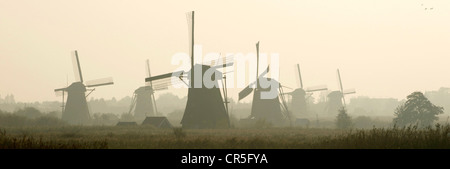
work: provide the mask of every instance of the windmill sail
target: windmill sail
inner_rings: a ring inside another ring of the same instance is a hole
[[[328,90],[327,86],[325,85],[321,85],[319,86],[309,87],[304,91],[309,92],[319,91]]]
[[[147,78],[152,76],[151,75],[149,60],[147,58],[146,62],[146,66],[145,64],[146,68],[146,76]],[[152,87],[153,87],[153,85],[152,81],[147,81],[146,80],[145,85]]]
[[[356,91],[353,87],[352,89],[347,89],[343,91],[343,93],[344,95],[348,94],[352,94],[356,93]]]
[[[178,71],[176,72],[168,73],[164,74],[151,77],[146,78],[145,81],[147,82],[159,80],[163,80],[167,78],[169,78],[175,75],[181,75],[185,73],[185,71]]]
[[[149,65],[149,61],[147,58],[146,63],[146,77],[151,77],[150,66]]]
[[[104,78],[93,80],[87,81],[86,83],[86,87],[94,87],[101,86],[110,85],[114,84],[113,79],[112,77],[107,77],[109,78]]]
[[[343,88],[341,79],[339,69],[337,69],[338,84],[340,90],[343,103],[344,108],[346,107],[346,103],[345,98],[343,92]]]
[[[255,85],[259,79],[260,78],[264,76],[268,73],[270,69],[269,70],[269,65],[264,72],[260,74],[258,78],[255,80],[257,81],[255,81],[250,84],[239,93],[239,100],[240,100],[248,96],[253,90],[253,88],[251,86]]]
[[[299,64],[297,64],[298,78],[300,84],[300,88],[303,88],[303,84],[301,75],[300,68]]]
[[[186,15],[188,28],[188,32],[189,40],[188,39],[189,47],[189,53],[190,53],[192,58],[193,58],[193,54],[194,50],[193,48],[194,44],[194,11],[189,11],[191,12],[187,12]],[[192,69],[194,63],[192,59],[191,66]]]
[[[256,52],[257,56],[257,63],[256,61],[257,65],[256,74],[256,78],[257,78],[255,82],[256,83],[256,87],[260,86],[258,84],[259,79],[258,81],[258,79],[259,71],[258,73],[259,69],[259,40],[256,45],[257,54]]]
[[[76,51],[72,52],[72,61],[74,72],[75,82],[83,82],[83,80],[81,68],[79,60],[77,51],[75,50]]]
[[[338,84],[340,91],[343,92],[343,88],[341,79],[339,69],[337,69],[337,72]]]
[[[249,87],[251,86],[249,85],[240,92],[239,93],[239,100],[240,100],[246,97],[252,93],[253,92],[253,88]]]

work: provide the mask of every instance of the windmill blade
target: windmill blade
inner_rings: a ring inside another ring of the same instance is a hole
[[[112,77],[107,77],[109,78],[105,78],[93,80],[86,82],[86,87],[95,87],[99,86],[110,85],[114,84],[113,79]]]
[[[343,91],[343,93],[344,95],[348,94],[352,94],[356,93],[356,91],[353,87],[352,89],[347,89]]]
[[[182,75],[186,73],[186,72],[182,70],[180,71],[169,73],[164,74],[151,77],[145,78],[145,81],[148,82],[152,81],[161,80],[172,77],[172,76],[177,75],[177,74]]]
[[[319,86],[309,87],[304,91],[308,92],[312,92],[319,91],[328,90],[328,89],[326,85],[321,85]]]
[[[256,66],[257,64],[256,74],[256,79],[257,77],[256,81],[256,85],[258,88],[259,84],[258,86],[259,71],[258,73],[259,69],[259,40],[256,44],[256,52],[257,50],[256,55],[257,55],[257,59]]]
[[[187,77],[180,77],[182,78],[178,77],[180,78],[167,78],[154,81],[152,81],[153,85],[152,87],[163,86],[161,85],[166,86],[170,86],[172,84],[177,84],[183,82],[181,81]]]
[[[215,69],[229,67],[229,66],[233,66],[234,63],[232,62],[228,63],[226,63],[224,64],[211,67],[211,68]]]
[[[183,83],[185,84],[187,83],[182,80],[184,79],[177,78],[172,81],[171,80],[171,79],[160,81],[155,81],[159,83],[154,83],[152,87],[155,90],[159,88],[162,88],[167,89],[169,86],[176,85]]]
[[[251,85],[251,84],[249,85],[240,92],[239,93],[239,100],[240,100],[246,97],[250,94],[251,94],[254,89],[250,87]]]
[[[346,101],[344,95],[345,94],[342,94],[342,98],[344,109],[346,106]]]
[[[72,54],[72,61],[74,72],[75,82],[82,82],[83,84],[83,80],[81,68],[78,55],[78,52],[75,50]]]
[[[298,78],[300,84],[300,88],[303,89],[303,84],[301,74],[300,68],[299,64],[297,64]]]
[[[270,70],[269,67],[271,66],[268,66],[265,71],[260,74],[258,78],[265,76],[269,71]]]
[[[154,86],[159,84],[163,84],[170,83],[171,82],[171,78],[162,78],[164,79],[160,79],[152,81],[153,85]]]
[[[95,88],[91,90],[90,91],[85,97],[86,99],[94,90],[95,92]]]
[[[147,58],[146,63],[146,74],[147,76],[145,77],[151,77],[150,66],[149,65],[149,61]]]
[[[337,69],[337,73],[338,83],[339,89],[343,94],[343,88],[341,79],[339,69]]]
[[[188,31],[189,41],[188,39],[189,47],[189,51],[191,58],[191,69],[195,68],[194,67],[194,23],[195,17],[194,17],[195,12],[193,11],[189,11],[191,12],[187,12],[186,15],[188,27]]]
[[[145,77],[151,77],[151,75],[149,61],[147,58],[146,63],[146,70],[147,68],[146,74],[147,76]],[[148,86],[152,87],[153,85],[151,81],[149,82],[145,82],[145,85]]]

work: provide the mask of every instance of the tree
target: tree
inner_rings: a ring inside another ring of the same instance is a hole
[[[425,97],[423,93],[419,92],[414,92],[407,96],[407,101],[403,104],[397,107],[394,114],[396,116],[393,121],[395,125],[399,126],[414,125],[418,125],[419,127],[423,127],[430,126],[434,121],[438,120],[437,115],[442,114],[444,109],[443,107],[437,106],[433,104]]]
[[[347,110],[343,107],[339,109],[339,114],[338,112],[336,123],[336,127],[339,129],[348,129],[352,127],[353,125],[353,123],[351,117],[347,114]]]

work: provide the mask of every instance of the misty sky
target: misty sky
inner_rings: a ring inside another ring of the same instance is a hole
[[[255,42],[260,41],[260,50],[267,53],[275,52],[280,54],[280,81],[286,86],[297,87],[296,79],[295,64],[300,62],[304,86],[327,85],[329,89],[337,90],[336,69],[340,68],[344,88],[355,88],[358,93],[351,96],[388,97],[402,99],[414,91],[423,91],[436,90],[440,87],[450,87],[450,0],[346,0],[334,1],[266,0],[188,1],[109,0],[90,1],[86,0],[75,1],[45,0],[38,1],[10,0],[0,0],[0,96],[13,93],[17,101],[29,102],[61,100],[52,92],[56,88],[65,87],[67,76],[69,84],[74,81],[71,55],[71,51],[78,50],[84,79],[89,80],[113,76],[115,85],[100,87],[89,97],[105,98],[130,96],[135,89],[144,84],[145,72],[145,60],[150,59],[151,70],[153,75],[171,72],[180,66],[171,64],[171,56],[178,52],[188,52],[188,33],[185,13],[192,10],[196,11],[195,43],[203,45],[203,52],[242,53],[255,52]],[[162,92],[174,92],[181,96],[186,95],[187,89],[170,89]],[[237,99],[239,89],[229,89],[229,95]],[[424,10],[432,6],[433,10]]]

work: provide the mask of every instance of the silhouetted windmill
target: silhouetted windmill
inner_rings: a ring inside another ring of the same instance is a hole
[[[300,68],[299,64],[297,64],[298,79],[300,83],[299,82],[300,87],[291,92],[285,94],[288,94],[292,96],[292,99],[290,109],[294,116],[299,117],[299,116],[307,114],[307,105],[306,101],[312,94],[312,92],[319,91],[328,90],[326,86],[325,85],[319,86],[311,87],[304,89],[303,84]]]
[[[167,86],[163,86],[158,88],[153,88],[152,82],[147,82],[146,81],[145,86],[140,87],[134,91],[131,104],[130,106],[129,113],[132,113],[134,109],[134,119],[138,121],[143,121],[146,117],[151,116],[155,116],[158,112],[154,95],[154,92],[160,90],[168,89]],[[149,62],[149,60],[146,60],[146,71],[147,77],[151,77],[150,67]]]
[[[253,92],[253,96],[251,112],[249,119],[254,120],[265,120],[279,126],[284,124],[286,118],[290,118],[289,114],[284,97],[279,97],[279,93],[283,93],[281,84],[273,79],[264,77],[269,71],[269,65],[264,72],[260,74],[258,73],[259,65],[259,41],[256,45],[257,55],[257,68],[256,81],[251,83],[239,93],[239,100],[243,99],[249,95]],[[261,98],[261,92],[269,92],[272,86],[267,88],[263,88],[260,84],[260,80],[271,81],[273,85],[278,83],[279,88],[277,90],[277,96],[271,99]],[[280,103],[280,98],[282,99]]]
[[[340,74],[339,69],[337,69],[337,75],[339,90],[337,91],[333,91],[327,95],[328,98],[327,111],[329,114],[333,114],[337,113],[340,108],[343,107],[345,108],[346,105],[344,96],[348,94],[352,94],[356,93],[355,89],[351,89],[345,90],[343,88],[342,82]]]
[[[145,82],[154,82],[154,87],[162,87],[167,86],[173,81],[177,80],[183,82],[189,86],[187,103],[181,123],[183,128],[230,128],[229,117],[225,107],[225,103],[218,86],[218,81],[223,78],[223,74],[219,71],[217,69],[233,65],[233,62],[213,66],[201,64],[194,64],[194,11],[191,12],[187,13],[189,33],[190,37],[189,41],[191,58],[191,67],[189,71],[185,71],[183,70],[179,71],[146,78]],[[204,78],[210,78],[213,83],[214,87],[206,87],[204,83],[202,83]],[[189,83],[184,82],[186,77]],[[193,76],[196,75],[201,75],[201,77]],[[196,72],[201,70],[201,73]]]
[[[88,124],[90,118],[89,111],[86,99],[87,96],[93,92],[96,88],[90,89],[86,89],[86,87],[90,88],[95,87],[114,84],[112,78],[106,78],[94,80],[86,82],[86,85],[84,83],[77,51],[75,51],[73,57],[72,56],[73,61],[75,80],[71,85],[67,87],[53,90],[56,92],[67,92],[67,99],[66,104],[62,113],[62,119],[72,124]],[[89,92],[86,96],[86,91],[91,91]]]

